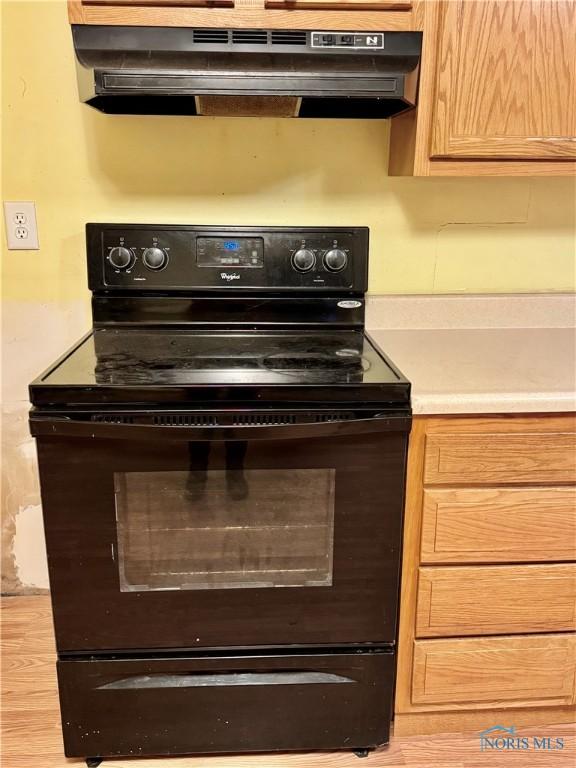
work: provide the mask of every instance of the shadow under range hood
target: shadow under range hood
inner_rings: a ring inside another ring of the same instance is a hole
[[[288,30],[142,27],[72,26],[81,100],[103,112],[113,114],[214,115],[333,118],[386,118],[415,107],[421,46],[421,32],[349,32]]]

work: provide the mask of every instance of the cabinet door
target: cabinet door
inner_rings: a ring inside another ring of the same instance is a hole
[[[452,0],[441,4],[436,105],[431,152],[432,157],[467,158],[559,159],[576,158],[576,0],[514,0]]]

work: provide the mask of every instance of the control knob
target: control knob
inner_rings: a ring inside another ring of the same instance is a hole
[[[109,255],[109,260],[112,266],[117,269],[127,269],[132,265],[134,257],[132,251],[128,248],[122,246],[111,248]]]
[[[292,259],[293,268],[300,272],[309,272],[314,266],[316,261],[314,252],[309,249],[301,248],[294,253]]]
[[[150,247],[145,249],[142,256],[145,266],[152,270],[159,270],[166,266],[168,258],[166,253],[163,249],[156,247]]]
[[[348,257],[346,252],[338,248],[334,248],[327,251],[324,255],[323,261],[326,269],[332,272],[338,272],[344,269],[348,262]]]

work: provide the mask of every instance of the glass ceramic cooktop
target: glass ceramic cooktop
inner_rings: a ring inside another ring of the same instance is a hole
[[[403,380],[360,331],[304,332],[198,332],[156,329],[97,329],[80,344],[73,352],[43,377],[42,384],[61,386],[147,386],[211,384],[336,384],[359,383],[395,384]]]

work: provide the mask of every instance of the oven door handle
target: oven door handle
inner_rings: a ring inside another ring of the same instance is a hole
[[[63,437],[97,439],[105,439],[187,441],[239,441],[346,437],[347,436],[386,432],[406,432],[410,430],[411,419],[409,414],[380,414],[368,418],[326,422],[296,424],[223,426],[194,426],[118,423],[105,423],[76,419],[72,416],[31,413],[30,418],[30,427],[32,435],[36,437]]]

